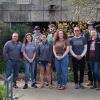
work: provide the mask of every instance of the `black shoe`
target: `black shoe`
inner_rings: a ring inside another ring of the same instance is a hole
[[[28,88],[28,84],[25,84],[23,88],[23,89],[27,89]]]
[[[89,88],[91,89],[96,89],[97,87],[98,86],[94,85]]]
[[[14,83],[13,88],[17,88],[19,87],[15,84]]]
[[[36,83],[32,83],[31,87],[37,88]]]
[[[75,84],[75,87],[73,88],[78,89],[80,88],[79,85],[80,84]]]
[[[97,87],[96,81],[95,83],[94,81],[93,86],[90,87],[90,89],[96,89]]]

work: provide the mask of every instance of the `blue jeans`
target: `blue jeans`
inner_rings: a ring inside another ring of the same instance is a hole
[[[95,70],[95,60],[90,60],[89,63],[90,61],[90,66],[93,78],[93,82],[96,83],[96,79]]]
[[[31,75],[31,81],[34,82],[35,78],[34,80],[34,75],[35,65],[35,61],[34,61],[31,63],[30,63],[26,60],[24,60],[25,70],[25,83],[27,84],[30,79],[30,73]]]
[[[95,83],[99,81],[100,83],[100,62],[94,61],[96,60],[91,60],[90,63],[92,73],[93,77],[94,84]]]
[[[19,69],[19,61],[16,61],[8,60],[6,64],[6,79],[10,76],[13,71],[13,81],[15,85],[18,77]]]
[[[96,81],[100,83],[100,61],[96,61],[95,64],[95,71]]]
[[[57,60],[55,57],[55,62],[56,72],[57,84],[66,86],[68,78],[68,62],[69,64],[68,56],[66,56],[61,60]]]

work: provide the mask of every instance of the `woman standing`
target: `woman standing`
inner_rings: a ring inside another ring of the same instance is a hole
[[[53,46],[53,50],[55,57],[55,64],[56,70],[57,84],[57,88],[58,90],[62,90],[66,89],[67,84],[68,72],[68,60],[69,46],[69,42],[67,41],[67,37],[63,30],[58,30],[55,36],[55,40]]]
[[[32,85],[31,86],[36,88],[37,87],[34,83],[34,74],[35,64],[36,50],[36,46],[32,41],[32,34],[31,33],[27,33],[25,36],[24,41],[22,48],[22,50],[21,50],[23,54],[24,58],[25,70],[25,84],[23,88],[23,89],[27,89],[28,87],[28,82],[30,78],[30,74],[31,72],[31,77]]]
[[[89,42],[88,40],[88,52],[87,53],[89,60],[90,65],[93,78],[93,86],[90,88],[97,88],[95,89],[100,90],[100,73],[99,75],[100,67],[100,52],[99,54],[100,50],[100,38],[99,38],[97,33],[96,30],[91,30],[90,34],[91,32],[91,38]]]
[[[43,75],[46,75],[48,81],[49,87],[50,88],[52,88],[51,83],[51,59],[52,55],[51,57],[52,49],[51,45],[47,42],[47,35],[46,34],[42,34],[41,39],[42,39],[42,43],[39,45],[38,52],[39,58],[40,72],[40,79],[41,83],[40,88],[43,88],[44,86],[44,80],[45,76]],[[46,73],[45,71],[46,68]]]

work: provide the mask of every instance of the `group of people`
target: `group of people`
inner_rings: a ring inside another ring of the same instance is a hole
[[[49,30],[48,34],[46,33],[41,33],[40,28],[39,26],[35,26],[34,29],[33,33],[34,34],[30,33],[25,34],[24,40],[22,44],[19,40],[19,33],[15,32],[12,34],[12,38],[11,40],[6,42],[4,46],[3,53],[4,57],[6,61],[6,71],[5,82],[6,84],[6,80],[11,74],[13,69],[13,87],[18,88],[16,81],[17,81],[19,69],[19,64],[22,53],[22,58],[24,63],[25,75],[25,84],[23,88],[23,89],[27,89],[28,87],[28,81],[29,83],[31,77],[31,83],[32,82],[31,86],[35,88],[43,88],[44,86],[45,81],[47,81],[48,85],[49,88],[53,88],[53,80],[52,75],[53,71],[53,67],[55,67],[56,71],[56,75],[57,87],[58,90],[63,90],[67,88],[68,80],[68,68],[70,60],[72,61],[74,77],[75,89],[84,88],[85,88],[83,84],[84,80],[84,72],[86,64],[87,64],[88,68],[88,74],[90,83],[87,85],[91,85],[91,88],[96,88],[94,89],[100,90],[100,52],[99,54],[100,48],[100,35],[93,26],[93,23],[89,22],[88,23],[88,29],[89,29],[88,33],[81,34],[81,29],[77,26],[73,28],[74,37],[70,38],[67,37],[67,33],[65,33],[63,29],[57,29],[54,24],[49,25]],[[40,73],[39,72],[40,80],[40,84],[41,85],[37,86],[37,67],[39,67]],[[70,54],[70,58],[69,60],[69,56]]]

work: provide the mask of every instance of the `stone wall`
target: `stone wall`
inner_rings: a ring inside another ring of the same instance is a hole
[[[92,2],[86,6],[79,6],[79,11],[77,10],[77,6],[72,6],[72,4],[71,0],[0,0],[0,19],[1,19],[5,22],[32,22],[55,21],[63,21],[70,20],[74,21],[83,20],[87,21],[88,20],[100,21],[100,1],[98,0],[98,4],[94,1],[96,0],[90,0],[94,2]]]

